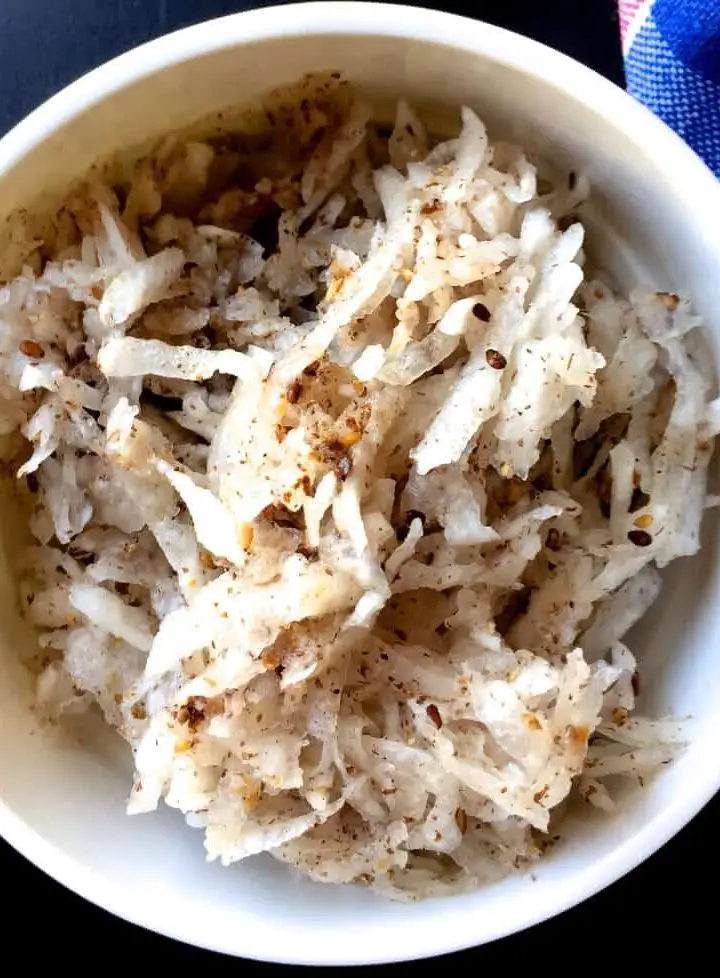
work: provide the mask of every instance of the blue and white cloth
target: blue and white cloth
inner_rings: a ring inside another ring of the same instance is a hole
[[[720,178],[720,0],[619,0],[620,21],[628,91],[660,117],[690,144]]]

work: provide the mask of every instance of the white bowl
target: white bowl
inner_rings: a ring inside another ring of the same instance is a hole
[[[466,896],[408,906],[387,904],[362,889],[325,887],[298,880],[268,856],[228,869],[204,861],[202,839],[172,811],[131,819],[123,812],[129,781],[128,759],[111,736],[94,736],[80,748],[39,729],[32,716],[30,682],[18,663],[19,635],[28,636],[17,616],[10,559],[0,569],[2,653],[0,660],[0,832],[18,850],[70,889],[130,921],[194,944],[241,956],[287,963],[356,964],[418,958],[480,944],[528,926],[576,904],[637,865],[679,830],[720,787],[720,656],[720,583],[716,556],[717,522],[712,521],[701,557],[678,563],[668,575],[665,593],[636,643],[643,652],[644,709],[694,715],[693,739],[683,756],[642,790],[630,791],[613,817],[580,817],[531,877],[515,878]],[[172,34],[114,60],[70,86],[32,114],[0,142],[0,215],[33,202],[39,189],[57,191],[111,150],[130,147],[319,68],[338,68],[382,100],[403,96],[431,111],[466,103],[477,109],[495,132],[509,135],[551,159],[587,172],[595,189],[595,219],[591,213],[596,257],[628,283],[639,276],[690,295],[710,326],[715,359],[720,345],[720,187],[698,158],[660,122],[612,84],[573,61],[537,43],[484,24],[425,10],[367,4],[322,3],[246,12]],[[15,523],[9,501],[3,510],[3,553],[12,553]]]

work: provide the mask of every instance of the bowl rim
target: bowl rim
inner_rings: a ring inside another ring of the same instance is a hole
[[[668,181],[706,228],[713,198],[720,212],[720,184],[702,160],[664,123],[615,84],[571,58],[539,42],[485,22],[435,10],[397,5],[346,0],[339,2],[311,2],[243,11],[189,26],[140,45],[85,74],[40,105],[0,140],[0,178],[47,138],[89,108],[122,89],[168,67],[210,52],[288,36],[350,35],[418,40],[459,49],[510,67],[551,86],[571,90],[577,101],[609,120],[642,147],[651,146],[663,162]],[[120,918],[168,937],[211,950],[267,962],[300,965],[354,965],[408,961],[461,950],[507,936],[556,915],[590,897],[637,866],[678,832],[720,790],[720,758],[716,767],[686,785],[627,842],[611,850],[587,872],[573,874],[543,902],[530,900],[514,916],[492,919],[461,911],[458,898],[451,918],[445,917],[441,928],[397,928],[392,942],[370,948],[361,941],[317,941],[310,938],[300,947],[295,942],[271,941],[251,928],[238,928],[221,941],[204,939],[202,933],[190,933],[158,908],[152,897],[108,879],[48,841],[0,798],[0,835],[21,854],[62,885]]]

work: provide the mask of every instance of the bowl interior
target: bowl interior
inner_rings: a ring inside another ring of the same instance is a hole
[[[299,963],[346,963],[407,958],[478,943],[528,924],[577,901],[633,864],[679,826],[678,785],[719,780],[719,766],[713,747],[720,724],[713,716],[720,694],[720,664],[714,648],[718,627],[717,521],[708,517],[703,554],[670,569],[662,598],[636,636],[644,683],[643,709],[696,717],[692,743],[684,757],[645,788],[630,791],[613,817],[580,813],[532,877],[512,879],[470,896],[412,906],[388,905],[362,890],[325,888],[299,880],[269,858],[254,859],[228,870],[205,862],[201,838],[170,810],[132,819],[123,814],[131,765],[117,738],[94,725],[70,735],[39,729],[30,711],[31,685],[20,663],[20,652],[34,641],[17,615],[12,567],[20,521],[9,492],[3,495],[0,582],[0,830],[44,868],[91,899],[139,922],[192,942],[243,955]],[[248,19],[235,18],[164,47],[156,57],[172,64],[158,69],[154,55],[108,65],[101,79],[57,104],[49,130],[32,147],[15,135],[0,148],[0,218],[21,206],[40,210],[96,160],[121,149],[131,154],[156,136],[251,99],[308,71],[340,68],[371,97],[382,115],[397,97],[406,97],[441,126],[460,103],[475,107],[494,134],[520,142],[540,157],[587,173],[595,190],[587,216],[595,259],[627,286],[643,279],[690,295],[710,326],[713,355],[717,361],[720,338],[720,277],[717,273],[718,244],[702,206],[662,156],[625,117],[626,102],[617,95],[617,111],[584,103],[593,99],[588,73],[573,75],[568,61],[491,28],[466,24],[434,34],[429,14],[417,32],[440,41],[373,35],[367,26],[354,35],[307,28],[296,36],[253,40],[253,31],[280,32],[264,11]],[[88,104],[80,112],[63,109],[84,95]],[[49,126],[47,114],[34,123],[38,132]]]

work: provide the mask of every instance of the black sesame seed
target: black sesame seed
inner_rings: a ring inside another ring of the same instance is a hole
[[[479,302],[474,304],[472,311],[474,316],[483,322],[489,322],[491,318],[489,309],[482,303]]]

